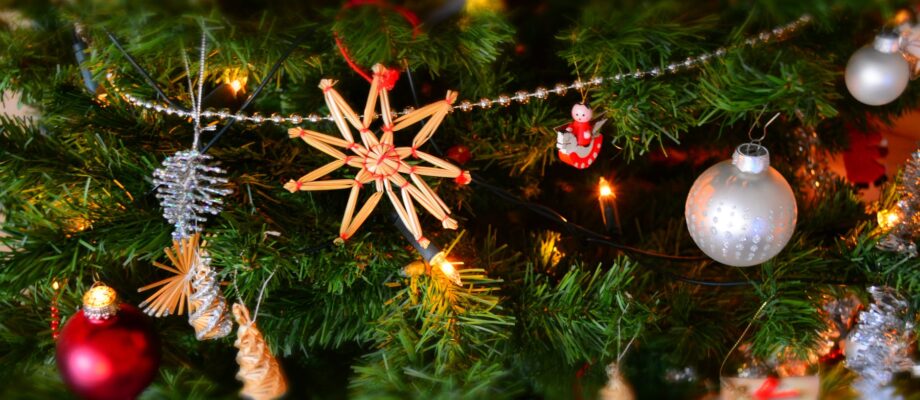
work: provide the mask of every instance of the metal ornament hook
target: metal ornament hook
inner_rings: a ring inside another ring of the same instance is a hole
[[[757,125],[756,120],[754,125],[752,125],[748,133],[749,140],[753,143],[759,146],[761,142],[766,138],[767,132],[768,127],[782,114],[778,112],[767,122],[763,125],[763,131],[761,136],[755,139],[752,135],[754,128]]]

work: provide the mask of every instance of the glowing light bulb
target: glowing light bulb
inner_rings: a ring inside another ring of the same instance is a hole
[[[224,83],[229,86],[235,96],[236,95],[241,92],[245,92],[248,77],[246,71],[239,68],[228,68],[224,70],[219,82]]]
[[[900,25],[909,22],[911,18],[911,14],[910,10],[904,9],[900,9],[896,14],[893,19],[893,25]]]
[[[877,214],[877,219],[879,226],[883,229],[888,230],[892,228],[897,225],[900,220],[900,216],[898,210],[880,210]]]
[[[439,266],[441,270],[444,274],[448,276],[452,276],[456,275],[456,271],[454,267],[450,262],[444,261],[442,262],[441,262]]]
[[[465,12],[473,14],[483,12],[496,12],[504,10],[505,6],[504,1],[500,0],[467,0],[465,6]]]
[[[60,288],[59,282],[55,280],[55,281],[52,282],[52,289],[56,291],[57,290]]]
[[[612,231],[615,229],[617,233],[622,231],[619,218],[618,207],[616,203],[617,196],[611,184],[603,177],[600,177],[598,185],[598,198],[602,220],[607,231]]]
[[[237,93],[241,90],[242,86],[242,82],[240,80],[236,79],[229,82],[229,83],[235,95]]]
[[[605,178],[601,177],[599,181],[599,196],[602,198],[611,196],[615,196],[615,194],[612,187],[609,183]]]
[[[437,265],[440,270],[448,280],[457,285],[462,287],[462,282],[460,276],[455,267],[454,264],[463,264],[461,263],[456,263],[448,261],[445,254],[442,252],[437,254],[432,258],[431,263],[433,265]]]

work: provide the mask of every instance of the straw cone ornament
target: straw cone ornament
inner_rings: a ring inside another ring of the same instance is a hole
[[[232,323],[229,317],[229,307],[221,291],[220,284],[216,277],[216,273],[209,267],[209,258],[205,255],[201,258],[208,261],[199,263],[192,284],[193,291],[190,297],[190,306],[189,323],[195,330],[197,340],[219,339],[227,336],[232,328]]]
[[[237,377],[244,385],[240,393],[242,397],[255,400],[272,399],[280,397],[286,392],[287,384],[277,359],[272,355],[268,346],[254,321],[250,319],[249,310],[242,304],[234,303],[232,313],[238,325],[237,338],[234,344],[239,350],[236,359],[240,367]]]
[[[634,400],[635,396],[632,389],[622,376],[617,365],[614,363],[607,366],[608,383],[600,390],[598,397],[601,400]]]
[[[468,184],[471,180],[470,174],[442,159],[417,150],[431,138],[444,118],[452,109],[458,93],[449,90],[445,99],[420,108],[394,120],[388,97],[398,72],[374,65],[374,75],[362,120],[334,88],[335,81],[326,79],[319,82],[331,115],[341,134],[341,138],[299,128],[289,129],[289,137],[302,139],[309,145],[335,158],[332,162],[284,185],[290,192],[351,189],[340,230],[340,237],[344,240],[352,237],[383,197],[387,196],[403,222],[421,246],[427,248],[429,242],[423,235],[416,209],[417,203],[439,220],[445,229],[457,229],[457,224],[446,205],[421,177],[454,178],[458,184]],[[409,147],[395,147],[394,133],[426,120]],[[319,179],[346,165],[355,168],[359,171],[353,179]],[[380,116],[383,120],[382,135],[378,138],[369,127],[376,116],[375,109],[379,100]],[[365,185],[372,183],[375,191],[361,208],[357,209],[358,196]],[[357,130],[361,142],[356,142],[352,129]],[[418,163],[410,163],[409,159],[418,159]]]
[[[189,322],[196,330],[196,337],[200,340],[221,338],[227,335],[232,327],[228,314],[228,308],[221,292],[214,271],[209,267],[210,259],[200,243],[200,234],[195,234],[191,236],[173,241],[173,246],[164,250],[172,266],[154,262],[155,267],[171,272],[175,275],[149,285],[139,288],[138,292],[160,288],[140,304],[147,314],[157,317],[175,314],[182,315],[188,308]]]

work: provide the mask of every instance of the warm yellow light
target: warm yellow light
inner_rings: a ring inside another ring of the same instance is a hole
[[[602,198],[613,196],[615,195],[612,187],[607,180],[601,177],[599,181],[599,196]]]
[[[502,11],[505,7],[504,1],[500,0],[467,0],[465,6],[465,10],[467,13],[490,12],[495,12]]]
[[[76,233],[81,232],[92,226],[92,222],[85,218],[81,217],[75,217],[68,220],[68,226],[65,227],[65,232],[70,233]]]
[[[895,26],[896,25],[900,25],[910,21],[911,16],[911,12],[907,9],[903,9],[898,11],[893,20]]]
[[[53,290],[57,291],[60,287],[59,283],[56,280],[52,282],[52,286]]]
[[[229,68],[224,70],[219,82],[225,83],[230,86],[235,95],[242,91],[245,92],[245,89],[248,78],[246,72],[238,68]]]
[[[450,277],[456,275],[456,271],[454,267],[450,262],[446,261],[442,261],[439,266],[441,270],[446,276]]]
[[[241,90],[242,86],[242,82],[239,80],[233,80],[229,83],[234,93],[235,94],[239,92]]]
[[[877,214],[878,223],[880,227],[886,230],[893,228],[899,222],[900,218],[899,213],[895,210],[880,210]]]
[[[430,262],[433,265],[437,265],[443,275],[449,280],[455,284],[462,286],[462,282],[459,274],[454,265],[455,264],[463,264],[461,263],[456,263],[448,261],[445,254],[443,252],[435,255]]]

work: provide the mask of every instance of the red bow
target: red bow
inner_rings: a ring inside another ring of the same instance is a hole
[[[794,398],[800,395],[799,391],[797,390],[776,391],[776,389],[779,385],[779,380],[775,377],[767,377],[765,381],[760,388],[759,388],[753,393],[753,397],[758,400],[766,400],[784,398]]]
[[[400,73],[397,69],[384,69],[383,70],[375,73],[375,75],[381,78],[380,84],[382,88],[388,91],[393,89],[399,77]]]

